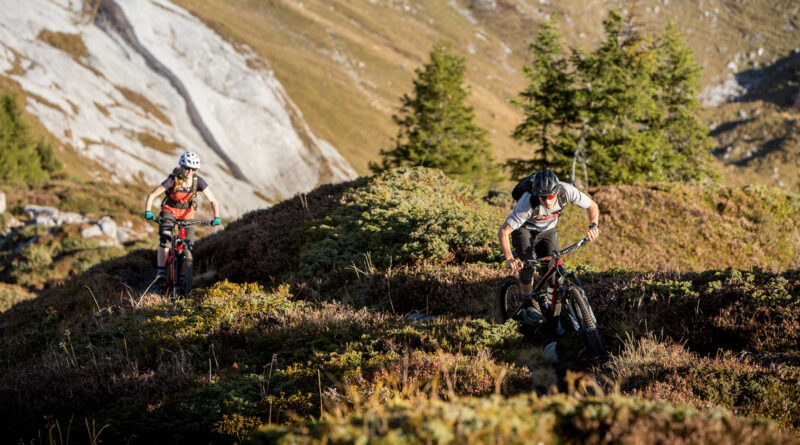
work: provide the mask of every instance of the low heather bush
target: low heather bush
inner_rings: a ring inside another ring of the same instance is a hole
[[[596,398],[592,397],[578,398],[563,396],[521,396],[513,398],[469,398],[446,402],[438,400],[393,400],[386,403],[372,403],[356,412],[336,411],[317,421],[310,421],[294,427],[266,426],[250,437],[249,444],[385,443],[404,444],[429,443],[481,443],[490,444],[533,443],[570,443],[593,444],[618,443],[755,444],[794,443],[793,437],[782,434],[771,424],[735,417],[723,411],[716,411],[706,414],[684,406],[675,407],[662,403],[647,402],[619,396]]]

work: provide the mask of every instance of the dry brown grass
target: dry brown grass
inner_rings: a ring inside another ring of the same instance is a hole
[[[122,86],[116,86],[117,90],[129,101],[136,105],[148,115],[152,115],[161,122],[168,126],[172,125],[169,119],[161,110],[158,106],[154,104],[141,94],[131,90]]]
[[[140,143],[147,147],[149,147],[166,154],[178,154],[183,150],[179,143],[169,142],[159,136],[155,136],[149,133],[141,133],[142,132],[135,134]]]
[[[676,23],[704,68],[702,79],[703,86],[720,83],[730,73],[727,64],[738,57],[738,70],[760,67],[788,54],[794,47],[799,30],[786,28],[799,21],[791,0],[754,0],[744,6],[736,3],[704,4],[648,0],[622,5],[606,0],[591,4],[592,14],[575,14],[587,6],[576,0],[532,4],[518,0],[497,0],[495,9],[481,9],[478,2],[459,1],[454,4],[471,15],[473,23],[445,2],[415,2],[386,4],[362,0],[334,4],[318,0],[303,2],[303,6],[291,1],[251,1],[181,0],[176,2],[210,24],[219,34],[236,45],[247,44],[265,59],[301,110],[315,133],[334,144],[360,173],[366,172],[366,162],[378,157],[378,148],[385,148],[397,131],[389,117],[398,110],[400,96],[410,90],[413,69],[421,65],[435,42],[442,37],[454,41],[456,50],[467,58],[468,80],[473,89],[472,103],[476,106],[478,123],[489,129],[497,159],[523,155],[529,148],[518,145],[509,136],[522,117],[506,100],[517,95],[524,85],[521,66],[529,60],[527,45],[535,36],[539,24],[551,15],[558,20],[567,45],[591,49],[603,38],[602,21],[610,8],[636,11],[637,31],[660,32],[669,21]]]
[[[88,58],[88,50],[82,38],[79,34],[72,34],[60,32],[55,32],[44,28],[39,34],[37,38],[56,48],[66,52],[73,56],[77,60]]]

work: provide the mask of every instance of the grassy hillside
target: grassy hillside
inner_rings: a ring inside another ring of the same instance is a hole
[[[99,238],[84,239],[80,231],[89,224],[71,224],[58,227],[37,226],[30,224],[13,231],[6,237],[0,238],[0,278],[2,282],[23,286],[29,290],[37,290],[55,286],[69,277],[80,274],[99,262],[123,255],[129,250],[146,247],[153,248],[156,244],[156,238],[139,240],[132,239],[126,246],[114,246]],[[87,182],[74,178],[70,180],[57,179],[36,183],[7,182],[0,184],[0,188],[6,195],[7,210],[2,215],[0,227],[4,232],[13,219],[28,220],[22,211],[26,205],[50,206],[64,212],[78,213],[94,221],[109,215],[120,225],[128,225],[138,233],[147,233],[144,220],[140,217],[142,205],[139,197],[146,193],[141,186],[122,186],[101,182]],[[13,295],[32,295],[29,293],[13,293]]]
[[[800,53],[795,51],[771,66],[750,69],[738,77],[749,89],[740,101],[704,111],[705,118],[713,123],[711,135],[717,140],[716,154],[726,167],[725,180],[728,184],[741,185],[754,183],[780,186],[796,191],[800,186],[798,179],[800,154],[800,142],[796,130],[800,117],[798,106],[800,98]]]
[[[496,154],[500,160],[523,153],[525,149],[510,138],[511,131],[521,120],[521,114],[507,102],[525,87],[521,68],[529,59],[526,46],[535,36],[539,25],[551,15],[558,20],[567,45],[592,49],[603,37],[602,21],[611,7],[624,13],[634,32],[661,32],[670,20],[679,27],[703,68],[701,82],[704,88],[721,85],[732,75],[745,76],[748,71],[761,71],[790,55],[800,35],[800,11],[792,1],[753,0],[746,2],[721,1],[701,2],[646,0],[631,2],[596,1],[589,5],[582,1],[540,2],[525,0],[423,2],[414,0],[399,2],[361,0],[333,3],[317,0],[301,2],[262,0],[177,0],[180,4],[215,28],[224,37],[239,45],[247,45],[263,57],[294,100],[315,132],[336,146],[358,171],[365,174],[367,161],[376,159],[379,148],[386,148],[397,131],[389,116],[397,112],[400,96],[412,89],[413,69],[422,65],[435,42],[443,38],[453,41],[456,51],[467,58],[468,82],[472,87],[478,122],[490,131]],[[719,122],[718,115],[707,117],[707,122]],[[764,143],[769,140],[753,134],[756,139]]]
[[[556,350],[562,361],[553,366],[542,351],[549,338],[521,335],[515,322],[497,324],[494,296],[504,272],[497,263],[495,233],[507,209],[491,207],[467,188],[432,170],[408,169],[315,190],[269,209],[250,213],[221,231],[200,241],[196,252],[209,284],[176,303],[137,290],[152,277],[152,251],[140,250],[98,265],[58,287],[15,305],[0,316],[0,429],[23,440],[70,430],[74,441],[90,440],[100,430],[100,439],[112,442],[235,442],[266,426],[250,438],[255,441],[284,440],[314,441],[395,438],[402,432],[408,440],[446,440],[439,434],[512,441],[514,420],[539,411],[540,422],[524,422],[542,440],[567,441],[635,440],[645,437],[700,440],[698,425],[721,442],[794,443],[800,427],[797,385],[800,372],[800,276],[793,270],[745,266],[779,266],[765,261],[796,198],[777,191],[660,186],[603,188],[592,193],[610,217],[603,220],[603,240],[584,249],[569,262],[581,273],[610,354],[603,366],[592,368],[564,342]],[[653,240],[636,238],[621,228],[641,223],[663,240],[667,210],[710,219],[690,267],[658,271],[660,262],[680,256],[685,247],[660,251]],[[757,200],[772,203],[770,218],[758,213],[771,240],[761,240],[746,210]],[[756,256],[722,236],[738,224],[750,239]],[[414,310],[442,316],[413,322],[404,316]],[[455,423],[459,413],[477,419],[468,425]],[[568,392],[573,396],[538,397],[552,391]],[[727,246],[728,259],[709,247]],[[565,225],[584,215],[571,210]],[[628,271],[613,267],[629,257]],[[728,260],[734,268],[707,266]],[[365,425],[350,431],[341,425]],[[795,253],[777,253],[779,260]],[[234,284],[227,280],[260,282]]]

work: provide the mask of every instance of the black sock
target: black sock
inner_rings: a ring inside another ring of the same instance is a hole
[[[157,274],[164,275],[166,275],[165,271],[165,267],[157,267]]]

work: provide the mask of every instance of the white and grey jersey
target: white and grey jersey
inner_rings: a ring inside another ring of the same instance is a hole
[[[534,215],[534,209],[531,204],[531,195],[526,191],[522,196],[506,219],[506,223],[515,230],[525,225],[526,227],[539,232],[551,229],[556,227],[559,215],[563,209],[557,199],[552,209],[546,209],[544,205],[537,205],[538,214]],[[560,187],[563,187],[568,202],[573,204],[583,209],[588,209],[592,202],[591,198],[572,185],[567,183],[560,183]]]

